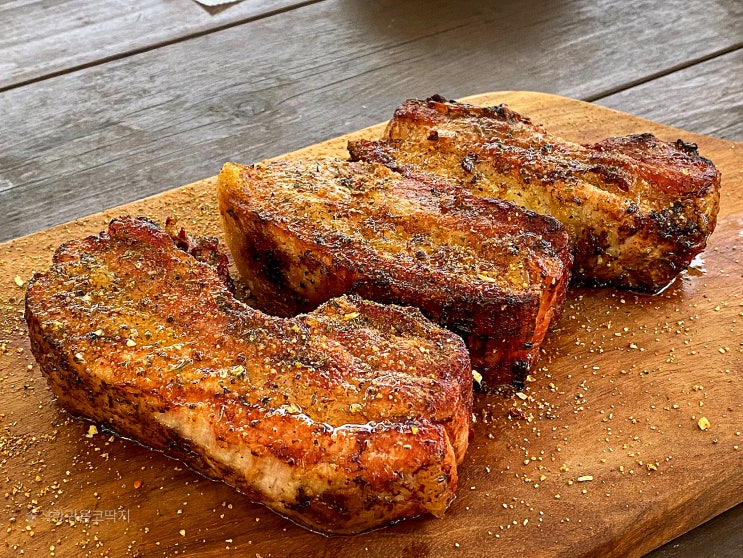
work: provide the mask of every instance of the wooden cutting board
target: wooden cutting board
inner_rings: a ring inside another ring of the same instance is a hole
[[[561,323],[548,336],[537,373],[520,396],[496,394],[477,396],[475,434],[460,473],[459,495],[444,519],[419,518],[355,537],[327,537],[311,533],[252,503],[222,483],[206,480],[172,460],[135,443],[91,430],[91,424],[68,417],[56,405],[30,353],[21,305],[31,272],[48,268],[53,250],[64,240],[99,232],[112,216],[129,213],[163,220],[171,214],[190,232],[220,235],[212,178],[0,245],[0,554],[35,556],[384,556],[640,556],[743,500],[743,144],[691,134],[583,102],[539,93],[499,92],[468,98],[476,104],[506,103],[565,138],[586,143],[607,136],[651,131],[663,139],[697,142],[701,153],[714,161],[723,174],[721,212],[706,252],[661,295],[647,296],[605,289],[572,291]],[[343,156],[349,137],[376,137],[379,126],[290,154]],[[711,425],[704,431],[698,425],[703,416]],[[215,175],[223,161],[214,161]]]

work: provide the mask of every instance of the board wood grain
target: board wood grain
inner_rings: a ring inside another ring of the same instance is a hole
[[[661,295],[647,296],[606,289],[572,289],[564,317],[546,341],[538,370],[524,390],[525,399],[509,394],[478,394],[474,437],[461,471],[458,497],[443,519],[419,518],[355,537],[326,537],[309,532],[248,501],[223,484],[199,477],[168,458],[105,432],[91,433],[89,423],[73,419],[57,408],[31,356],[21,309],[25,285],[34,270],[47,269],[51,253],[61,241],[101,231],[110,217],[123,213],[144,214],[160,220],[173,215],[191,232],[220,235],[212,178],[0,245],[0,430],[0,462],[3,472],[1,541],[5,548],[31,556],[48,554],[53,546],[55,556],[167,556],[190,555],[309,556],[477,556],[481,555],[638,557],[743,500],[743,348],[741,330],[743,319],[743,182],[741,144],[684,132],[581,101],[539,93],[501,92],[477,96],[471,101],[486,104],[506,103],[569,140],[593,141],[606,136],[651,131],[663,139],[696,141],[702,154],[712,159],[723,173],[721,213],[707,250]],[[289,155],[343,155],[348,135]],[[377,127],[350,136],[369,136],[381,130]],[[712,424],[706,431],[697,426],[703,416]]]

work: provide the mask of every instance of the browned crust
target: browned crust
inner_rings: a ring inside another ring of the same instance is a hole
[[[351,159],[380,162],[404,174],[428,172],[447,177],[477,195],[512,200],[532,210],[557,217],[569,233],[574,261],[573,276],[578,282],[655,292],[666,286],[706,245],[707,238],[714,229],[719,208],[720,174],[711,162],[699,154],[695,146],[679,140],[669,144],[648,133],[607,139],[591,145],[578,145],[548,134],[544,129],[506,107],[477,107],[436,97],[423,100],[409,100],[396,110],[381,141],[358,141],[349,143]]]
[[[228,242],[239,269],[260,308],[284,316],[313,308],[331,297],[351,292],[379,302],[410,305],[464,337],[474,365],[491,383],[522,382],[538,357],[539,347],[550,324],[560,318],[571,262],[565,233],[557,220],[524,210],[513,203],[474,197],[461,189],[429,176],[404,178],[382,166],[327,159],[308,159],[274,162],[247,167],[227,163],[218,179],[218,199]]]
[[[33,353],[60,404],[74,414],[91,418],[122,434],[177,457],[208,476],[225,480],[253,499],[306,526],[324,532],[347,533],[370,529],[402,518],[428,513],[442,516],[457,486],[457,463],[463,460],[470,432],[472,381],[466,348],[456,336],[432,324],[411,308],[383,306],[354,297],[336,298],[311,313],[288,319],[270,317],[237,301],[215,269],[177,248],[172,238],[149,221],[122,217],[111,222],[107,233],[61,245],[48,272],[34,276],[27,291],[26,314]]]

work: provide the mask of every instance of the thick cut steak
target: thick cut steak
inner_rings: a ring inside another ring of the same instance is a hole
[[[336,533],[354,533],[427,512],[441,517],[456,493],[458,464],[463,459],[471,429],[472,377],[467,351],[459,337],[427,320],[415,309],[377,304],[352,296],[334,299],[312,312],[287,319],[270,316],[236,301],[225,279],[224,259],[214,252],[217,243],[193,240],[181,233],[174,238],[145,219],[122,218],[112,221],[106,233],[64,244],[56,251],[50,271],[34,276],[27,291],[26,314],[33,353],[61,407],[181,459],[208,476],[224,480],[253,499],[314,530]]]
[[[571,263],[565,231],[557,220],[527,211],[513,203],[479,198],[441,180],[405,178],[381,165],[320,158],[266,163],[248,167],[226,163],[218,179],[218,198],[228,244],[259,308],[285,316],[309,310],[335,296],[351,292],[378,302],[410,305],[421,309],[425,315],[461,335],[466,341],[473,365],[490,384],[522,382],[538,357],[540,345],[550,324],[558,319],[562,311]]]
[[[609,138],[591,145],[581,145],[558,138],[505,106],[478,107],[434,97],[424,100],[409,100],[397,109],[380,141],[356,141],[348,144],[352,159],[379,162],[410,176],[424,171],[446,177],[478,196],[510,200],[536,212],[552,215],[562,222],[569,234],[574,261],[573,278],[578,282],[654,292],[666,286],[705,247],[707,239],[715,227],[719,204],[720,174],[712,163],[699,155],[695,146],[679,140],[670,144],[648,134]]]

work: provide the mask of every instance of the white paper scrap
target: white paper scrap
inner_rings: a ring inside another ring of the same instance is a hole
[[[206,6],[211,7],[227,4],[237,3],[242,0],[194,0],[199,3]]]

